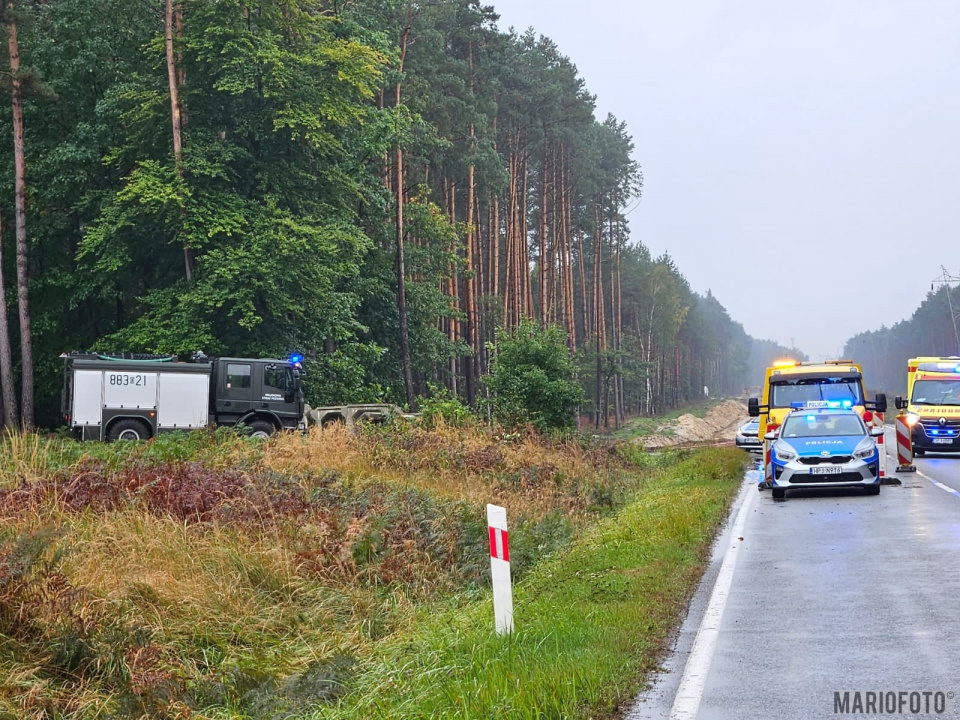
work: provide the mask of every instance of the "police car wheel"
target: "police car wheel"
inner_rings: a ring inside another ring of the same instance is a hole
[[[149,427],[142,421],[134,419],[124,419],[116,422],[111,426],[106,439],[113,441],[136,441],[150,438]]]
[[[250,432],[250,436],[264,439],[268,438],[274,434],[275,430],[274,426],[270,422],[262,420],[255,420],[249,424]]]
[[[786,492],[785,488],[779,488],[775,487],[771,489],[773,499],[785,499],[785,492]]]

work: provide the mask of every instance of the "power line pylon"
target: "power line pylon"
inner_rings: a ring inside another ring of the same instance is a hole
[[[960,277],[953,275],[947,270],[945,266],[941,266],[942,274],[931,282],[931,292],[937,287],[946,287],[946,294],[955,336],[955,354],[960,355],[960,331],[958,331],[958,321],[960,321],[960,307],[955,306],[952,299],[954,285],[960,284]]]

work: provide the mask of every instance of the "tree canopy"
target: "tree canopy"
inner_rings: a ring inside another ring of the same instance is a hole
[[[755,343],[712,295],[695,294],[669,256],[657,258],[630,236],[628,213],[640,201],[643,179],[626,125],[613,116],[597,119],[593,98],[572,62],[548,37],[500,30],[495,9],[471,0],[358,0],[349,4],[333,0],[53,0],[16,5],[22,62],[29,267],[39,422],[58,424],[60,353],[75,349],[275,356],[299,349],[308,357],[311,402],[405,401],[403,359],[409,354],[412,390],[423,396],[433,384],[474,403],[497,342],[528,320],[561,328],[586,393],[583,411],[610,425],[631,412],[655,412],[701,396],[705,385],[719,395],[749,387]],[[13,218],[15,173],[10,102],[0,107],[0,219]],[[13,262],[3,265],[8,309],[17,308]],[[20,350],[13,311],[10,334],[15,361]],[[398,277],[398,240],[404,251],[405,267]],[[409,342],[402,343],[401,320],[407,325]],[[0,240],[10,258],[12,237]]]

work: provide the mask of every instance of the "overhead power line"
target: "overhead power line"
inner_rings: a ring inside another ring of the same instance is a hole
[[[958,331],[958,320],[960,320],[960,307],[956,307],[952,300],[953,290],[954,284],[960,284],[960,276],[953,275],[947,270],[945,266],[941,266],[942,274],[931,282],[931,292],[937,287],[947,287],[946,294],[955,336],[955,353],[960,355],[960,331]]]

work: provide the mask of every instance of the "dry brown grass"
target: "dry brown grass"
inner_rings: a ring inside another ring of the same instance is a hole
[[[587,508],[590,500],[580,492],[585,484],[608,482],[608,473],[619,471],[624,462],[603,451],[589,453],[573,440],[550,442],[532,434],[501,439],[482,427],[463,428],[447,426],[440,422],[431,429],[412,426],[400,430],[372,428],[353,434],[341,425],[313,429],[305,436],[287,435],[273,439],[264,450],[263,466],[280,471],[296,473],[334,471],[352,480],[363,482],[378,480],[427,491],[436,495],[482,507],[487,502],[505,505],[520,513],[540,517],[558,509],[580,516]]]

